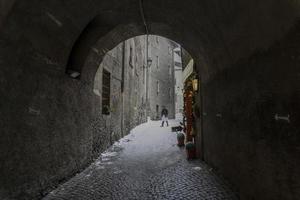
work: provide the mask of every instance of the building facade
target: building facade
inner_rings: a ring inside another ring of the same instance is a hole
[[[95,138],[94,149],[97,149],[97,145],[106,147],[130,132],[132,128],[146,121],[147,115],[154,119],[159,119],[163,105],[169,110],[169,117],[174,119],[175,113],[175,102],[174,98],[175,92],[174,86],[175,82],[174,77],[174,54],[173,56],[174,43],[164,38],[156,36],[139,36],[123,42],[107,53],[99,67],[95,76],[93,91],[100,103],[101,121],[103,127],[100,134],[96,134]],[[153,59],[150,66],[149,58]]]
[[[149,96],[150,110],[149,115],[151,119],[156,120],[161,118],[161,111],[163,107],[167,108],[169,112],[169,118],[175,118],[175,91],[174,87],[175,83],[174,74],[174,56],[173,51],[177,44],[165,38],[158,36],[151,35],[148,37],[149,45],[149,58],[151,61],[151,65],[149,68]]]
[[[182,73],[183,69],[182,64],[182,59],[181,48],[179,45],[178,47],[174,49],[174,65],[175,91],[175,112],[176,116],[178,113],[178,117],[182,116],[184,103],[183,100],[183,88],[184,90]]]
[[[142,37],[136,37],[123,42],[107,53],[98,69],[95,77],[94,92],[99,98],[101,107],[103,127],[103,134],[98,135],[99,145],[104,141],[109,145],[123,136],[129,133],[132,128],[146,121],[145,96],[145,67],[144,63],[145,59],[145,43]]]

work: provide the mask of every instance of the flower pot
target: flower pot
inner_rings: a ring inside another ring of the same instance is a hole
[[[194,143],[192,142],[187,142],[185,148],[186,146],[187,159],[195,159],[196,157],[196,148]]]
[[[178,141],[177,145],[181,147],[182,146],[184,146],[184,143],[185,137],[183,133],[178,133],[177,136],[177,143]]]

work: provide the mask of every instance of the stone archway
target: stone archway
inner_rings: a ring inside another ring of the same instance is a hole
[[[297,167],[300,163],[298,156],[299,126],[299,88],[298,65],[299,3],[295,1],[240,1],[236,0],[218,1],[205,0],[199,1],[179,1],[143,0],[143,7],[149,33],[164,36],[182,44],[194,57],[201,75],[204,106],[205,160],[232,182],[240,187],[241,196],[249,199],[260,193],[262,199],[275,199],[279,197],[287,199],[296,199],[299,195],[299,171]],[[0,42],[0,60],[1,130],[0,159],[4,161],[1,166],[0,197],[10,195],[33,196],[67,176],[83,168],[96,153],[91,147],[93,134],[101,129],[96,100],[92,91],[92,78],[101,59],[101,54],[126,38],[145,33],[144,25],[140,10],[140,2],[132,0],[116,1],[100,1],[88,0],[83,3],[79,0],[67,1],[41,1],[36,0],[29,2],[15,0],[13,6],[2,7]],[[93,41],[91,47],[88,42],[82,44],[86,47],[78,65],[72,61],[70,65],[82,68],[80,81],[71,79],[65,74],[74,45],[86,27],[97,16],[101,16],[99,23],[101,31],[95,38],[87,37]],[[93,48],[99,49],[97,54]],[[252,182],[257,182],[255,188]]]

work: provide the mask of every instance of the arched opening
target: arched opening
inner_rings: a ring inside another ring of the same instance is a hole
[[[114,48],[106,53],[96,72],[93,90],[94,94],[99,97],[100,107],[102,115],[109,118],[110,123],[114,118],[119,120],[113,127],[119,130],[112,130],[111,132],[121,137],[129,133],[132,128],[149,120],[161,120],[163,108],[167,109],[169,119],[175,119],[176,114],[184,114],[184,105],[183,101],[184,83],[196,77],[196,72],[193,65],[190,65],[184,81],[182,75],[184,69],[192,60],[191,56],[178,44],[166,38],[155,35],[142,35],[123,41]],[[184,62],[185,67],[183,66],[182,51],[185,57]]]
[[[158,23],[151,23],[151,31],[158,35],[143,35],[145,31],[144,25],[134,24],[122,24],[115,27],[110,24],[106,26],[103,20],[103,16],[99,15],[90,22],[82,32],[76,41],[70,53],[69,60],[66,71],[69,76],[76,79],[80,77],[80,82],[88,83],[89,87],[89,93],[94,111],[94,117],[98,119],[105,119],[102,121],[110,121],[111,117],[111,105],[113,101],[115,102],[121,100],[124,90],[124,66],[116,67],[121,74],[121,77],[114,76],[110,68],[102,66],[106,57],[114,57],[110,55],[114,48],[120,49],[125,53],[125,49],[129,55],[122,55],[122,61],[120,60],[116,63],[128,63],[133,70],[137,71],[135,66],[137,62],[143,62],[140,66],[142,70],[139,81],[132,83],[131,87],[138,84],[144,85],[145,90],[150,90],[150,86],[153,86],[152,91],[156,91],[156,96],[163,94],[169,99],[175,95],[174,79],[170,87],[166,87],[162,90],[164,83],[153,79],[151,84],[148,76],[151,65],[156,66],[152,69],[160,69],[161,61],[165,58],[156,55],[150,56],[150,52],[149,44],[160,44],[159,39],[160,35],[165,35],[174,38],[180,37],[172,29],[169,25]],[[143,98],[133,100],[136,105],[133,109],[125,111],[119,106],[118,111],[122,110],[122,112],[131,113],[137,109],[138,102],[141,103],[138,107],[148,107],[144,111],[140,111],[138,115],[138,119],[132,119],[123,115],[114,117],[131,120],[135,122],[120,122],[121,126],[108,125],[104,123],[100,128],[105,127],[103,130],[105,137],[94,133],[93,138],[93,151],[99,152],[99,144],[105,147],[126,134],[134,127],[143,122],[149,117],[157,120],[161,118],[161,111],[164,106],[171,111],[170,116],[175,117],[175,104],[168,101],[162,102],[149,102],[150,96],[149,92],[145,91]],[[139,40],[144,42],[144,49],[139,51],[142,55],[133,55],[133,45],[127,45],[123,42],[135,37],[144,38]],[[165,46],[166,55],[174,59],[174,54],[178,56],[182,54],[182,49],[180,45],[173,41],[169,40],[169,45]],[[166,77],[174,77],[174,60],[168,62],[164,68],[164,73]],[[121,84],[121,93],[113,97],[109,89],[113,89],[113,85],[108,83],[115,79]],[[137,91],[126,95],[130,97],[137,97]],[[191,58],[190,54],[183,50],[188,54],[186,62]],[[122,130],[111,130],[111,126]],[[125,105],[132,103],[130,98]],[[105,88],[109,90],[104,91],[105,95],[103,98],[103,92]],[[109,77],[104,85],[105,77]],[[182,113],[184,108],[178,108]],[[182,70],[182,66],[177,71]],[[200,82],[200,72],[198,79]],[[174,50],[177,46],[177,52]],[[124,125],[127,124],[127,129]]]
[[[105,184],[111,194],[104,194],[110,199],[119,198],[132,199],[137,197],[142,199],[169,198],[178,193],[184,196],[192,195],[195,200],[204,195],[209,198],[210,194],[196,190],[191,191],[193,187],[190,183],[195,181],[205,174],[206,178],[199,185],[203,191],[209,190],[209,183],[219,188],[222,184],[218,181],[209,182],[206,180],[220,180],[207,174],[208,170],[206,165],[187,161],[184,154],[185,150],[176,146],[176,134],[171,131],[183,122],[187,143],[201,147],[200,130],[195,124],[199,117],[195,115],[194,109],[196,98],[200,94],[198,77],[193,64],[193,60],[189,53],[178,44],[168,39],[155,35],[141,35],[121,42],[105,54],[98,67],[94,76],[93,93],[97,100],[100,109],[97,110],[104,129],[93,138],[97,145],[107,136],[106,140],[111,144],[115,143],[108,151],[103,154],[85,171],[91,171],[83,176],[89,177],[92,175],[101,178],[91,185],[86,184],[85,180],[79,180],[72,190],[76,191],[79,186],[88,193],[92,192],[86,186],[100,188]],[[224,198],[234,198],[234,194],[230,188],[216,190],[212,196],[220,195]],[[63,191],[59,189],[48,196],[49,199],[64,198],[70,193],[69,188]],[[110,180],[114,174],[119,174],[121,180]],[[102,175],[96,175],[106,168],[111,169]],[[181,179],[185,179],[185,190],[180,185]],[[164,189],[163,183],[168,185],[168,189]],[[185,173],[196,173],[191,176]],[[175,119],[176,114],[182,116]],[[171,170],[177,170],[176,174]],[[99,198],[105,198],[100,194]],[[181,101],[175,102],[176,98]],[[175,112],[178,106],[178,113]],[[117,189],[113,185],[118,185]]]
[[[106,53],[121,42],[135,36],[147,34],[159,35],[180,43],[193,57],[199,77],[193,77],[190,84],[199,78],[201,94],[197,94],[196,100],[201,104],[200,115],[201,120],[195,123],[203,130],[202,151],[205,161],[238,188],[241,199],[297,199],[299,195],[299,133],[299,57],[299,2],[286,0],[270,1],[238,1],[234,0],[222,1],[166,1],[157,0],[147,1],[108,1],[104,0],[94,1],[87,0],[84,4],[80,0],[66,1],[9,1],[2,0],[0,8],[0,79],[1,109],[0,124],[1,128],[0,153],[1,164],[0,197],[24,198],[31,199],[44,194],[43,192],[67,177],[80,171],[111,144],[114,139],[110,134],[99,137],[101,132],[109,131],[103,120],[103,115],[109,112],[101,110],[107,103],[98,100],[102,87],[94,89],[94,77]],[[155,116],[159,114],[162,105],[154,104]],[[163,86],[159,83],[154,85],[159,94]]]

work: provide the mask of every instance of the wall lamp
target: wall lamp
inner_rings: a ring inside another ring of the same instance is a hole
[[[80,76],[81,75],[80,72],[79,72],[72,70],[67,70],[67,72],[66,72],[70,77],[74,79],[78,79]]]
[[[193,79],[192,82],[193,91],[196,92],[197,92],[199,88],[199,84],[198,79]]]

